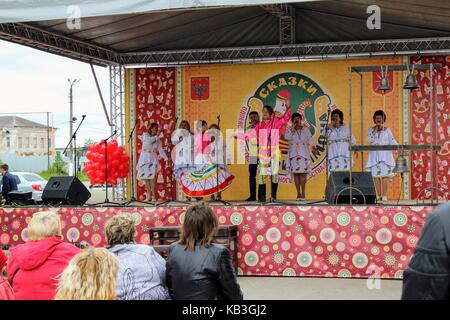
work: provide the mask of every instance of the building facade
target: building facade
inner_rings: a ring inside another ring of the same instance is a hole
[[[11,170],[36,171],[46,170],[53,161],[55,154],[55,134],[56,128],[51,127],[16,116],[0,116],[0,161],[10,164]]]

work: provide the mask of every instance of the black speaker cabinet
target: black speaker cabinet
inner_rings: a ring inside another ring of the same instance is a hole
[[[82,205],[91,197],[91,193],[79,179],[73,176],[56,176],[50,178],[44,190],[42,195],[42,199],[45,204],[55,204],[78,205]]]
[[[350,172],[331,172],[328,181],[326,193],[326,201],[330,204],[350,204]],[[376,192],[372,174],[369,172],[352,172],[352,204],[364,204],[364,197],[366,204],[374,204],[376,201]]]

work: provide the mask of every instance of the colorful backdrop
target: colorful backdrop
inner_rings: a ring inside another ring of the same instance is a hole
[[[320,144],[321,126],[326,122],[327,106],[340,108],[344,112],[345,122],[349,122],[349,81],[348,70],[349,66],[383,65],[407,63],[407,58],[397,57],[359,60],[225,65],[212,65],[172,68],[127,69],[128,124],[138,120],[138,142],[135,149],[139,155],[140,150],[139,137],[151,122],[157,121],[166,130],[171,127],[175,118],[188,120],[192,127],[195,120],[206,120],[209,124],[216,123],[220,115],[220,125],[224,136],[227,129],[245,128],[248,123],[248,113],[253,110],[260,111],[264,104],[274,105],[275,94],[282,89],[288,89],[291,94],[291,105],[293,110],[304,114],[316,144]],[[374,110],[383,109],[387,115],[387,123],[399,143],[425,143],[431,125],[439,131],[439,142],[444,148],[440,153],[440,169],[442,185],[446,185],[448,170],[448,151],[446,143],[449,134],[446,123],[449,112],[449,88],[448,57],[412,58],[413,63],[441,62],[446,66],[437,73],[438,122],[430,122],[426,93],[429,87],[426,73],[417,73],[421,87],[410,96],[402,89],[404,76],[401,72],[388,72],[392,89],[386,93],[384,106],[382,93],[376,90],[380,77],[380,72],[364,73],[362,80],[363,107],[361,109],[361,95],[360,76],[354,72],[352,79],[352,128],[358,144],[368,144],[365,137],[368,127],[373,126],[372,117]],[[427,152],[418,152],[410,155],[412,173],[405,176],[404,185],[397,175],[390,185],[389,198],[398,199],[404,191],[406,197],[416,197],[428,182],[432,170],[427,170]],[[314,168],[307,186],[307,199],[320,199],[324,196],[325,176],[325,152],[314,158]],[[233,183],[237,188],[230,188],[223,193],[224,198],[229,200],[242,199],[248,197],[248,164],[234,164],[229,166],[231,173],[236,177]],[[295,189],[284,174],[286,164],[282,161],[279,194],[280,199],[295,199]],[[158,187],[162,199],[169,194],[170,178],[160,175]],[[245,143],[231,141],[228,147],[234,151],[234,160],[245,153]],[[361,154],[355,161],[354,171],[362,170],[368,154]],[[166,175],[170,172],[167,163],[162,163]],[[287,144],[282,141],[281,149],[286,154]],[[143,188],[139,187],[139,196],[143,197]],[[164,135],[164,144],[169,134],[168,130]]]

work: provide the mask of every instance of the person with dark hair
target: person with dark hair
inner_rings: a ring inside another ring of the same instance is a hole
[[[151,123],[149,130],[142,135],[142,147],[138,163],[137,164],[137,178],[145,182],[147,193],[146,201],[151,201],[156,200],[156,180],[160,167],[158,156],[158,153],[165,161],[169,160],[163,149],[159,136],[159,127],[157,123]]]
[[[395,166],[395,162],[392,151],[384,150],[382,151],[370,151],[366,165],[366,171],[371,172],[375,182],[376,191],[378,200],[387,201],[388,184],[388,180],[394,176],[393,170]],[[386,115],[382,110],[378,110],[374,113],[373,118],[374,126],[369,128],[367,132],[367,139],[370,145],[398,145],[391,131],[388,127],[385,127]]]
[[[217,232],[219,224],[216,216],[208,204],[200,203],[191,206],[187,209],[183,223],[179,242],[170,247],[169,254],[166,264],[166,282],[171,298],[178,300],[243,300],[243,295],[233,270],[230,252],[226,247],[212,243]]]
[[[257,141],[256,137],[252,137],[254,138],[249,139],[249,184],[250,196],[244,201],[256,201],[256,193],[257,189],[256,180],[258,160],[258,148]],[[259,122],[259,113],[256,111],[251,111],[249,115],[249,126],[247,127],[247,131],[254,129]]]
[[[284,137],[289,143],[287,162],[287,171],[294,183],[296,188],[298,201],[304,200],[306,196],[306,188],[307,176],[311,169],[312,162],[309,147],[311,147],[314,152],[316,148],[313,144],[313,138],[309,129],[303,126],[302,120],[302,115],[298,113],[294,113],[291,118],[292,126],[288,127],[284,136]]]
[[[328,147],[328,174],[334,171],[349,171],[351,166],[353,168],[353,160],[349,148],[350,141],[352,145],[356,144],[356,140],[354,136],[350,131],[349,126],[343,123],[344,118],[343,111],[336,109],[331,112],[331,123],[328,127],[327,133]],[[357,152],[354,156],[358,157]]]
[[[10,167],[6,164],[2,164],[1,166],[0,164],[0,172],[3,176],[2,183],[2,195],[5,200],[6,200],[9,192],[16,191],[18,190],[17,186],[17,182],[15,178],[12,174],[8,172],[9,168]]]

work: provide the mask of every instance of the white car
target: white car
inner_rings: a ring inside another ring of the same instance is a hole
[[[42,201],[42,194],[48,181],[38,175],[34,173],[28,172],[9,172],[15,176],[17,184],[18,191],[27,192],[32,192],[32,199],[35,201]],[[1,187],[1,181],[2,177],[0,177],[0,189]]]

